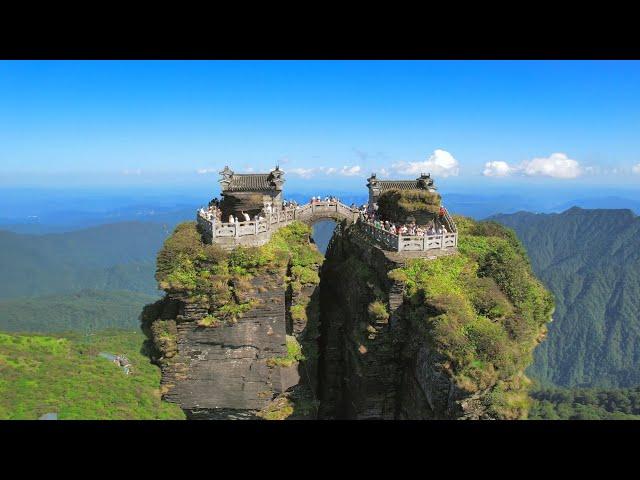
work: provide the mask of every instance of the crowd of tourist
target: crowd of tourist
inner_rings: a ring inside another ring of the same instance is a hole
[[[252,217],[246,211],[242,210],[240,212],[237,216],[232,214],[228,215],[228,223],[235,223],[255,221],[260,221],[264,220],[277,212],[278,208],[270,203],[265,203],[263,209]],[[222,213],[220,207],[220,202],[216,197],[208,204],[207,208],[200,208],[200,216],[210,221],[223,222],[222,217]],[[288,200],[284,200],[281,205],[281,211],[299,207],[297,201]]]
[[[414,220],[405,223],[393,222],[380,218],[376,204],[371,208],[368,204],[364,204],[359,207],[353,202],[351,208],[360,212],[359,220],[392,235],[413,236],[428,236],[443,235],[450,233],[444,225],[445,209],[441,208],[437,217],[425,225],[418,225]],[[253,221],[257,222],[264,221],[277,213],[280,208],[282,211],[299,208],[298,202],[285,199],[279,207],[270,203],[265,203],[263,209],[252,217],[246,211],[242,210],[236,215],[232,214],[228,215],[228,222],[233,224]],[[207,208],[200,208],[200,215],[210,221],[223,223],[219,200],[215,197],[209,204]],[[341,201],[335,196],[327,196],[323,199],[319,196],[313,196],[310,201],[311,205],[324,202],[329,203],[336,203]]]
[[[200,208],[200,215],[204,218],[210,221],[214,221],[221,222],[221,212],[218,206],[214,204],[210,203],[207,208]]]
[[[438,220],[433,220],[426,225],[417,225],[414,221],[407,223],[396,223],[378,218],[377,209],[369,210],[367,205],[363,205],[360,209],[360,220],[368,223],[377,228],[394,235],[415,236],[422,236],[443,235],[449,233],[442,221],[443,211],[442,208]]]
[[[427,225],[424,226],[418,225],[414,222],[403,224],[396,224],[388,221],[375,220],[372,222],[375,227],[394,235],[413,236],[422,236],[443,235],[449,233],[444,225],[437,225],[433,222],[431,222]]]
[[[312,196],[310,200],[311,205],[312,204],[323,203],[336,203],[340,202],[339,198],[334,196],[325,196],[323,201],[322,196]]]
[[[370,224],[375,227],[394,235],[419,236],[443,235],[449,233],[443,224],[442,219],[445,209],[441,209],[438,219],[432,221],[426,225],[417,225],[415,221],[406,223],[395,223],[379,218],[376,205],[371,209],[367,203],[358,207],[352,202],[351,209],[360,211],[360,220]],[[237,215],[229,214],[228,223],[235,223],[255,221],[263,221],[270,217],[277,212],[278,207],[266,202],[263,209],[252,217],[243,210]],[[200,208],[200,215],[210,221],[222,222],[222,217],[219,200],[215,197],[209,204],[207,208]],[[332,203],[340,202],[339,198],[332,196],[327,196],[323,199],[319,196],[311,197],[310,203],[314,204],[323,202]],[[284,200],[280,207],[282,211],[300,207],[296,201]]]

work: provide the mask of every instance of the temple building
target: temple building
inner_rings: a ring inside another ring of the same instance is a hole
[[[430,175],[422,173],[416,180],[378,180],[374,172],[368,179],[367,186],[369,190],[369,198],[368,207],[369,211],[375,211],[379,196],[389,190],[397,190],[401,191],[408,190],[426,190],[433,193],[437,190]]]
[[[284,182],[284,172],[277,167],[269,173],[249,174],[236,174],[225,165],[224,171],[219,172],[222,177],[219,181],[221,185],[221,194],[223,198],[220,205],[224,220],[231,214],[239,216],[242,211],[246,212],[252,217],[268,205],[279,209],[282,205],[282,193]]]

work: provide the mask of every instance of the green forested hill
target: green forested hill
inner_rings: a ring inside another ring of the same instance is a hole
[[[160,372],[140,351],[145,338],[139,331],[108,330],[91,335],[72,334],[44,336],[38,335],[15,335],[0,333],[0,419],[37,419],[45,413],[56,413],[59,419],[183,419],[185,414],[175,405],[161,401],[159,392]],[[125,355],[132,364],[132,373],[126,376],[121,367],[97,355],[101,352]]]
[[[23,235],[0,230],[0,263],[2,270],[0,277],[0,299],[74,292],[84,289],[105,290],[128,290],[153,294],[157,292],[154,277],[156,254],[169,232],[166,225],[153,223],[125,222],[59,234],[35,235]]]
[[[535,361],[529,373],[544,384],[552,383],[563,386],[629,387],[640,384],[640,219],[629,210],[588,210],[573,208],[559,214],[535,214],[523,212],[492,217],[496,221],[514,229],[526,248],[536,274],[556,296],[556,308],[547,338],[535,351]]]
[[[109,328],[137,328],[139,324],[139,315],[145,305],[156,301],[158,297],[141,293],[122,291],[98,291],[85,290],[72,294],[0,300],[0,331],[17,332],[38,332],[42,333],[75,331],[92,332]]]
[[[532,401],[532,406],[529,413],[529,419],[534,420],[640,420],[640,387],[624,389],[563,389],[557,388],[537,390],[531,393]]]

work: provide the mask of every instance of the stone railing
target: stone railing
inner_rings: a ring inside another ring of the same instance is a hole
[[[263,213],[264,218],[259,220],[232,222],[219,222],[215,218],[211,219],[203,215],[202,211],[198,210],[197,219],[198,224],[202,227],[206,235],[210,237],[214,244],[217,238],[240,237],[250,235],[257,235],[268,231],[274,228],[276,229],[285,225],[295,219],[295,207],[283,210],[278,210],[269,214]]]
[[[453,219],[446,208],[443,205],[442,209],[444,210],[444,216],[443,218],[445,226],[449,232],[453,233],[457,233],[457,227]]]
[[[358,224],[363,231],[371,238],[392,250],[400,251],[399,248],[399,236],[386,231],[380,228],[377,228],[374,224],[364,221],[360,221]]]
[[[445,249],[457,247],[458,241],[458,233],[451,233],[431,235],[400,235],[393,234],[374,225],[373,223],[361,220],[358,224],[363,231],[368,234],[370,238],[392,250],[400,252],[405,251],[424,251],[436,249]]]
[[[346,218],[354,222],[356,221],[359,211],[356,209],[352,209],[348,206],[338,201],[316,201],[299,206],[296,212],[296,219],[305,220],[321,217]]]
[[[358,210],[353,209],[337,201],[328,201],[326,202],[315,202],[280,210],[276,210],[269,214],[263,211],[260,215],[265,218],[259,220],[232,222],[220,222],[209,216],[200,209],[197,214],[197,222],[209,242],[214,243],[224,242],[228,244],[235,238],[255,236],[256,242],[262,243],[271,233],[295,220],[308,221],[318,218],[346,218],[355,223],[358,215]],[[252,238],[244,238],[243,242],[252,242]]]

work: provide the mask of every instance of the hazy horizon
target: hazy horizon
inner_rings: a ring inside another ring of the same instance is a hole
[[[522,210],[548,213],[577,205],[640,209],[640,90],[640,62],[633,61],[79,61],[0,61],[0,226],[43,222],[62,228],[121,219],[177,217],[219,195],[218,173],[226,164],[236,172],[267,172],[277,164],[286,172],[285,197],[302,201],[313,195],[338,195],[349,203],[367,199],[366,178],[375,171],[379,178],[416,178],[422,171],[431,173],[447,207],[454,212],[479,217]]]
[[[634,61],[90,61],[0,61],[0,186],[56,186],[63,187],[123,185],[132,186],[196,186],[215,181],[219,170],[228,164],[237,172],[267,171],[278,163],[287,173],[290,191],[300,191],[309,181],[350,191],[361,186],[371,171],[388,178],[414,178],[422,171],[433,173],[442,189],[473,188],[478,182],[499,188],[532,184],[548,189],[561,184],[589,189],[599,185],[637,187],[640,182],[640,90],[640,63]]]

